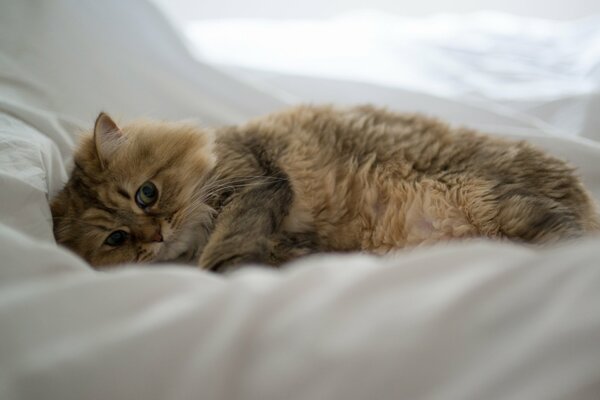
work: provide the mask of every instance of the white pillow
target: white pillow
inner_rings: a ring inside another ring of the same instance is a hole
[[[53,242],[52,219],[48,203],[48,194],[55,194],[66,180],[66,173],[62,158],[55,143],[30,126],[17,119],[6,114],[0,113],[0,223],[11,227],[36,238]]]

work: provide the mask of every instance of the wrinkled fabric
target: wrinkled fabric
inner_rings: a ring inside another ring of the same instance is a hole
[[[0,241],[9,247],[0,275],[0,397],[4,399],[62,399],[100,398],[121,399],[362,399],[366,398],[481,399],[597,399],[600,377],[600,270],[597,265],[599,239],[580,242],[539,253],[513,245],[478,243],[423,249],[382,259],[359,255],[315,257],[298,262],[281,272],[250,267],[225,278],[191,269],[165,267],[148,269],[134,268],[112,273],[92,273],[82,261],[60,249],[38,243],[6,228],[0,228]]]

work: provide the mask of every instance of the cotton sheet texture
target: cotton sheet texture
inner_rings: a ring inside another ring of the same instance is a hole
[[[361,255],[316,257],[301,261],[282,272],[253,267],[225,278],[182,267],[129,268],[109,273],[95,273],[82,260],[53,244],[48,198],[65,182],[77,131],[88,128],[99,109],[127,118],[145,116],[176,119],[193,118],[206,125],[234,123],[284,106],[286,101],[194,60],[161,14],[147,2],[102,2],[61,0],[51,3],[5,2],[0,5],[0,355],[0,399],[71,399],[94,398],[127,399],[324,399],[405,398],[452,399],[597,399],[600,388],[600,273],[597,260],[600,240],[593,238],[543,252],[507,245],[477,243],[422,249],[379,259]],[[423,112],[444,116],[453,110],[454,122],[483,124],[502,134],[522,135],[579,166],[587,183],[600,198],[599,145],[583,140],[556,138],[528,127],[518,119],[450,100],[398,90],[384,104],[401,110],[404,103],[420,102]],[[317,93],[324,82],[308,80]]]

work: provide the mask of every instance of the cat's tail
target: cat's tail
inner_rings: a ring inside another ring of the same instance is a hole
[[[597,211],[597,209],[591,213],[591,216],[587,222],[584,226],[585,229],[587,233],[594,235],[600,235],[600,215]]]
[[[567,205],[556,199],[537,195],[524,190],[519,193],[509,192],[510,196],[502,201],[497,218],[501,232],[507,237],[515,240],[538,244],[550,244],[565,240],[571,240],[590,235],[600,235],[600,216],[596,211],[590,196],[584,191],[579,192],[580,196],[579,203],[576,208],[571,204]]]

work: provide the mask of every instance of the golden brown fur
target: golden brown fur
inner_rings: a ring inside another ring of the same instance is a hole
[[[169,259],[194,250],[192,243],[201,241],[208,234],[203,227],[209,229],[211,218],[209,207],[200,202],[194,202],[196,185],[200,185],[205,181],[215,159],[210,154],[211,146],[206,136],[197,132],[196,128],[187,125],[139,122],[122,128],[128,138],[108,160],[101,162],[93,135],[85,135],[74,157],[75,167],[68,183],[52,202],[55,235],[58,242],[69,247],[95,266],[111,265],[126,262],[154,261],[162,245],[151,238],[158,229],[163,237],[174,241],[172,251],[163,253],[165,258]],[[163,194],[155,206],[145,212],[134,203],[133,196],[138,186],[151,177]],[[131,245],[114,248],[102,245],[107,235],[117,229],[125,229],[139,239]],[[183,239],[179,236],[191,229]]]
[[[403,115],[367,106],[341,110],[330,107],[300,106],[237,126],[209,132],[182,125],[158,123],[135,123],[119,129],[107,118],[107,131],[118,130],[119,136],[98,144],[98,122],[95,137],[87,136],[75,156],[76,164],[71,180],[52,203],[57,241],[76,251],[96,266],[124,262],[198,258],[202,267],[216,270],[246,262],[262,262],[276,265],[300,255],[320,251],[363,251],[383,253],[400,248],[451,239],[478,237],[500,238],[529,243],[546,243],[580,236],[599,227],[593,203],[570,166],[522,142],[512,142],[482,135],[467,129],[453,129],[438,121],[418,115]],[[152,179],[161,194],[156,206],[144,213],[132,200],[137,187]],[[119,227],[131,231],[130,243],[116,248],[101,244],[108,233]],[[165,240],[161,242],[149,240],[158,228]],[[173,225],[178,215],[186,220]]]

